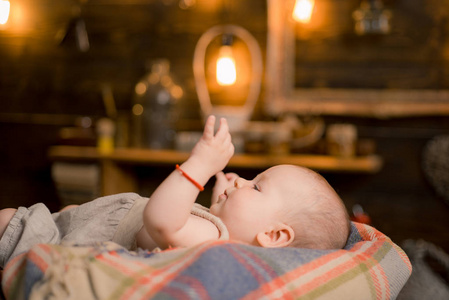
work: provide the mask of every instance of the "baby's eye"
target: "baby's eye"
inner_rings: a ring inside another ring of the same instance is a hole
[[[259,191],[260,191],[258,186],[255,184],[254,183],[253,188],[254,190]]]

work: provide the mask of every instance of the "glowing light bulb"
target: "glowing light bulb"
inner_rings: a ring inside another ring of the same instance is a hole
[[[294,20],[295,20],[302,23],[306,23],[310,22],[312,13],[313,11],[315,0],[296,0],[292,16],[293,16]]]
[[[10,2],[6,0],[5,1],[1,0],[0,1],[0,24],[3,25],[8,21],[10,10]]]
[[[222,86],[233,85],[236,81],[236,69],[235,60],[233,55],[231,46],[227,45],[223,45],[219,51],[219,56],[217,60],[216,67],[216,77],[218,84]]]

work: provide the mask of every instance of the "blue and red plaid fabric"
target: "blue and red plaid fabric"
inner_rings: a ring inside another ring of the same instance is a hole
[[[272,249],[256,247],[233,242],[219,241],[209,242],[190,248],[178,248],[155,252],[143,251],[131,252],[111,242],[99,244],[93,247],[52,245],[44,244],[38,245],[9,262],[4,271],[2,285],[7,299],[192,299],[394,299],[409,278],[412,268],[409,260],[405,253],[386,236],[372,227],[357,223],[352,223],[351,235],[344,250],[320,250],[289,248]]]

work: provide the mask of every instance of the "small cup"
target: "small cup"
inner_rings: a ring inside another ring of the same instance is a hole
[[[341,157],[351,157],[355,155],[356,149],[357,133],[357,129],[355,125],[349,124],[333,124],[328,127],[326,135],[328,154]]]

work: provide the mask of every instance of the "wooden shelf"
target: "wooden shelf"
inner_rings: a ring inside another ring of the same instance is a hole
[[[337,172],[349,172],[374,173],[380,170],[382,166],[382,160],[379,156],[374,155],[359,157],[345,158],[323,155],[301,154],[278,155],[250,154],[235,154],[231,159],[228,165],[230,167],[260,169],[268,168],[274,165],[283,164],[292,164],[299,165],[320,171]],[[123,163],[137,165],[167,165],[181,163],[188,158],[189,153],[172,150],[156,150],[129,148],[116,149],[113,153],[105,155],[99,153],[95,147],[58,146],[54,146],[49,149],[49,158],[56,161],[91,161],[110,160],[119,163]]]
[[[78,162],[97,162],[101,164],[102,172],[102,194],[106,195],[116,193],[128,191],[136,191],[137,187],[137,181],[134,177],[133,166],[166,166],[181,163],[188,158],[189,153],[172,150],[157,150],[130,148],[120,148],[109,154],[100,154],[95,147],[57,146],[49,147],[48,157],[53,161]],[[332,172],[375,173],[381,169],[383,162],[380,156],[374,155],[360,157],[342,158],[332,156],[305,154],[271,155],[273,154],[235,154],[229,162],[228,167],[232,168],[255,169],[265,169],[275,165],[284,164],[292,164],[307,167],[317,171]]]
[[[376,155],[346,158],[324,155],[300,154],[278,155],[248,154],[235,154],[229,162],[228,166],[232,167],[254,169],[262,169],[281,164],[292,164],[306,167],[320,171],[374,173],[380,170],[382,166],[382,159]],[[55,146],[49,148],[49,158],[56,161],[91,161],[110,160],[119,163],[123,163],[137,165],[165,165],[181,163],[188,158],[189,153],[170,150],[155,150],[128,148],[116,149],[113,153],[105,155],[100,154],[95,147]]]

